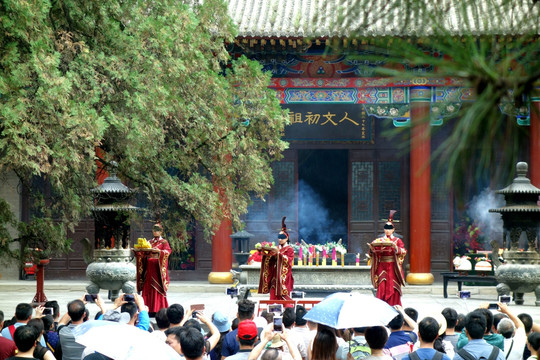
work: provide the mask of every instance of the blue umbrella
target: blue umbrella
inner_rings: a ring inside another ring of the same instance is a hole
[[[347,293],[339,292],[328,296],[306,313],[304,319],[320,324],[326,325],[336,329],[344,329],[358,327],[379,326],[377,325],[386,326],[394,317],[398,315],[398,311],[383,301],[373,296],[354,293]]]

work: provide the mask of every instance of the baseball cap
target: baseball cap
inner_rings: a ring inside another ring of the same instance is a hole
[[[257,328],[255,323],[251,320],[245,320],[241,322],[240,321],[238,328],[238,338],[242,339],[243,340],[251,340],[255,338],[258,334]]]

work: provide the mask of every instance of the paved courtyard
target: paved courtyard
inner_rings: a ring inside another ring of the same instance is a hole
[[[494,286],[480,286],[476,287],[464,286],[463,290],[471,290],[471,298],[466,300],[458,299],[457,294],[457,284],[449,284],[448,291],[449,296],[446,300],[443,296],[442,282],[426,286],[408,286],[403,289],[404,294],[402,300],[404,307],[412,307],[418,310],[421,317],[441,310],[446,307],[452,307],[461,313],[465,313],[476,308],[480,303],[494,302],[498,299]],[[229,314],[232,319],[236,314],[236,298],[232,299],[224,293],[228,285],[216,284],[210,284],[206,282],[172,282],[168,292],[169,303],[180,303],[186,308],[193,304],[204,303],[206,307],[205,314],[210,315],[218,309]],[[36,292],[36,280],[16,281],[0,280],[0,310],[4,311],[6,318],[13,316],[16,305],[21,302],[31,302]],[[65,312],[67,302],[80,297],[84,294],[87,281],[70,281],[46,280],[44,288],[45,294],[49,300],[57,300],[60,304],[62,313]],[[535,306],[535,298],[533,293],[525,294],[525,304],[520,306],[512,304],[510,309],[517,314],[525,312],[530,314],[534,320],[540,322],[540,307]],[[268,296],[254,294],[251,300],[268,299]],[[92,317],[98,310],[96,304],[89,304]],[[107,291],[103,290],[100,294],[103,298],[107,299]],[[108,299],[105,304],[112,304]]]

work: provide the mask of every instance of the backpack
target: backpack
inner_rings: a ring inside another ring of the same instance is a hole
[[[431,360],[442,360],[444,354],[438,351],[435,351],[435,353]],[[409,358],[412,360],[421,360],[416,351],[414,351],[409,354]]]
[[[369,347],[364,343],[359,342],[353,339],[349,341],[349,352],[353,357],[356,360],[358,360],[363,359],[371,354],[371,351]]]
[[[408,335],[410,339],[413,344],[417,342],[418,339],[416,334],[412,331],[406,331],[406,332]]]
[[[8,328],[10,334],[13,341],[14,341],[14,333],[16,329],[14,325],[10,325]]]
[[[479,359],[477,359],[467,351],[463,348],[456,353],[459,355],[465,360],[477,360],[484,359],[486,358],[482,357]],[[487,360],[495,360],[497,357],[499,353],[500,349],[497,347],[492,345],[493,347],[492,351],[489,356]]]

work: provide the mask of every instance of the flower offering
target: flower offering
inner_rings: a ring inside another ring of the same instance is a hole
[[[150,243],[148,242],[146,238],[139,238],[138,237],[137,242],[134,246],[135,249],[144,249],[148,248],[148,249],[152,247]]]

